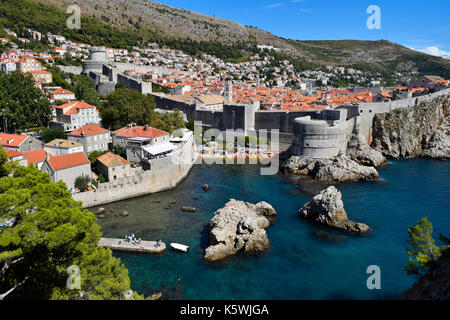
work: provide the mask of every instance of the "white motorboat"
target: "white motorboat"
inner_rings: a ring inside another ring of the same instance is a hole
[[[184,245],[176,243],[172,243],[170,244],[173,249],[183,252],[188,252],[189,248],[189,246]]]

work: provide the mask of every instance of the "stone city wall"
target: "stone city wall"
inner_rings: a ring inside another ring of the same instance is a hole
[[[195,162],[194,144],[193,137],[179,150],[174,152],[167,158],[158,159],[151,161],[151,170],[145,171],[139,168],[134,170],[131,176],[111,182],[100,184],[96,192],[92,191],[82,193],[74,194],[73,197],[76,201],[81,201],[84,207],[91,207],[119,201],[131,198],[173,189],[188,175]]]

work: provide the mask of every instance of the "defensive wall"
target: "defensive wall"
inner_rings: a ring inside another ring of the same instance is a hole
[[[180,182],[186,178],[195,162],[194,141],[192,136],[181,148],[171,153],[168,158],[156,159],[151,161],[151,170],[145,171],[140,168],[133,169],[130,176],[110,182],[99,184],[97,191],[91,191],[75,194],[72,196],[77,201],[81,201],[86,208],[105,204],[168,190],[175,188]]]
[[[383,102],[362,103],[358,105],[359,116],[357,122],[359,124],[362,133],[367,140],[368,143],[371,144],[372,136],[372,131],[373,119],[376,114],[379,114],[391,112],[397,109],[405,108],[414,106],[440,96],[450,94],[450,88],[449,88],[431,94],[398,100]]]

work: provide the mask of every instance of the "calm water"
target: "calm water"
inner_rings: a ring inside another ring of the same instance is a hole
[[[170,249],[158,256],[134,254],[116,254],[128,268],[133,289],[145,295],[162,290],[166,298],[174,299],[392,299],[398,296],[413,284],[414,279],[404,274],[403,265],[408,261],[405,251],[408,227],[414,224],[422,217],[428,216],[435,226],[435,239],[441,233],[450,233],[450,163],[424,160],[394,162],[381,170],[382,182],[342,184],[337,187],[342,191],[345,207],[350,219],[368,224],[372,229],[369,235],[360,237],[336,232],[301,219],[296,214],[299,208],[309,201],[313,195],[325,187],[307,179],[287,180],[281,176],[260,176],[258,166],[198,166],[194,168],[188,178],[175,190],[104,206],[107,210],[107,218],[99,221],[106,237],[121,237],[132,232],[144,239],[183,243],[192,246],[188,254],[174,252]],[[255,203],[263,200],[273,205],[279,216],[267,233],[273,247],[260,256],[237,256],[215,264],[206,263],[203,258],[208,239],[208,224],[215,210],[221,208],[231,198]],[[369,265],[380,265],[382,274],[382,291],[369,291],[366,286],[367,275],[366,270]],[[185,213],[180,210],[181,206],[193,206],[197,208],[197,213]],[[207,182],[213,189],[205,193],[200,186]],[[131,216],[125,218],[115,215],[123,211],[129,212]],[[165,209],[166,205],[171,205],[172,209]]]

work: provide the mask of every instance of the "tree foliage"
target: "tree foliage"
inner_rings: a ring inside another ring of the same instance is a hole
[[[7,164],[8,160],[8,157],[2,146],[0,146],[0,178],[7,176],[9,173],[9,169]]]
[[[41,137],[44,143],[47,143],[52,141],[55,139],[65,139],[67,138],[67,134],[65,132],[63,128],[59,127],[49,127],[51,128],[47,128],[42,131]]]
[[[155,104],[153,97],[144,95],[135,90],[119,89],[107,96],[105,101],[99,106],[99,110],[102,121],[102,125],[106,128],[116,130],[125,126],[131,123],[135,123],[139,125],[147,125],[151,123],[155,114],[154,110]]]
[[[24,75],[18,72],[14,72],[10,74],[0,74],[0,105],[2,110],[2,114],[6,113],[7,119],[8,131],[14,129],[23,129],[38,126],[47,126],[51,118],[52,112],[50,103],[46,98],[43,92],[35,86],[33,78],[29,75]]]
[[[80,176],[75,179],[75,184],[74,182],[75,188],[76,188],[83,192],[87,190],[87,186],[91,183],[91,180],[89,176]]]
[[[17,168],[13,176],[0,178],[0,220],[15,219],[15,223],[12,227],[0,228],[0,292],[5,299],[124,299],[124,293],[130,289],[130,281],[127,270],[109,249],[101,248],[97,245],[101,235],[100,228],[93,213],[83,209],[80,202],[74,201],[64,182],[52,183],[48,174],[40,172],[35,166]],[[80,289],[70,290],[67,286],[67,268],[73,265],[80,267]],[[142,298],[133,292],[132,298]]]
[[[405,267],[405,272],[408,274],[418,275],[423,275],[431,264],[437,261],[440,256],[440,248],[436,246],[435,241],[432,236],[433,232],[433,227],[431,222],[425,217],[419,221],[416,225],[409,228],[408,233],[409,236],[408,243],[411,247],[407,249],[407,253],[409,256],[409,262]]]

